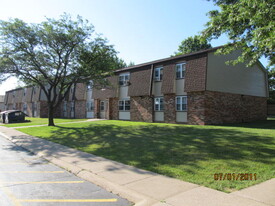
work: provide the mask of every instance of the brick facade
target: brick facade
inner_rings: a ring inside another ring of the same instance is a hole
[[[119,99],[117,98],[110,98],[109,101],[109,118],[107,118],[111,120],[115,120],[119,119],[118,103]]]
[[[75,101],[74,109],[75,113],[75,118],[77,119],[81,119],[86,118],[86,101],[82,100],[84,101]]]
[[[175,103],[175,99],[176,95],[174,94],[168,94],[164,95],[164,122],[169,123],[176,123],[176,114]]]
[[[267,101],[265,97],[260,97],[237,94],[226,93],[220,92],[207,91],[203,92],[194,92],[188,93],[188,124],[195,124],[204,125],[234,123],[249,122],[259,120],[266,120],[267,116]]]
[[[149,96],[140,96],[136,97],[131,97],[131,106],[130,110],[131,118],[132,121],[153,122],[153,98]]]

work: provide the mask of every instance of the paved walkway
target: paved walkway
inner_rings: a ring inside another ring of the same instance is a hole
[[[229,194],[194,184],[167,177],[154,173],[126,165],[90,154],[86,153],[42,139],[27,135],[12,128],[0,127],[0,132],[7,138],[18,145],[23,147],[57,165],[64,168],[82,178],[92,182],[102,187],[111,192],[129,200],[129,201],[134,202],[136,206],[232,206],[275,206],[275,178],[257,185]]]

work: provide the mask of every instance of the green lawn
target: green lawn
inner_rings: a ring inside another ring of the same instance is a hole
[[[224,126],[198,126],[154,123],[143,123],[123,121],[104,121],[80,123],[62,125],[55,127],[38,127],[17,129],[23,132],[71,147],[86,152],[101,156],[130,165],[190,182],[227,192],[232,192],[275,177],[275,118],[272,118],[267,121]],[[257,180],[232,181],[226,180],[214,180],[214,173],[257,173]]]
[[[17,127],[24,126],[41,125],[48,124],[48,118],[40,118],[26,117],[26,120],[28,120],[31,122],[18,123],[4,124],[1,126],[10,127]],[[87,119],[63,119],[55,118],[54,121],[56,123],[62,123],[71,122],[84,121]]]

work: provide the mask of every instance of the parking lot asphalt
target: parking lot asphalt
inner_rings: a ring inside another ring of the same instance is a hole
[[[3,206],[70,206],[128,206],[132,204],[124,199],[107,191],[96,185],[79,178],[63,169],[58,167],[18,146],[8,140],[0,135],[0,205]]]

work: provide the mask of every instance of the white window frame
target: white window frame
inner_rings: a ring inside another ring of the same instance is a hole
[[[154,70],[154,81],[162,81],[163,73],[163,67],[162,66],[160,67],[156,67]]]
[[[186,64],[186,62],[184,62],[176,64],[176,79],[181,79],[185,78]]]
[[[90,101],[88,102],[87,102],[86,108],[87,106],[86,110],[87,108],[87,112],[91,112],[94,111],[94,101]]]
[[[164,109],[164,101],[163,97],[157,97],[155,98],[154,99],[154,111],[163,111]]]
[[[105,111],[105,101],[100,101],[100,111]]]
[[[176,105],[176,111],[187,111],[187,96],[176,96],[175,105],[176,103],[175,107]],[[179,108],[178,106],[179,104]]]
[[[119,85],[122,86],[128,86],[129,84],[130,77],[130,73],[122,73],[124,74],[120,74],[119,77]]]
[[[118,105],[119,112],[120,111],[130,111],[130,103],[130,99],[122,99],[124,100],[119,100]],[[129,103],[129,104],[126,104],[126,102]]]

